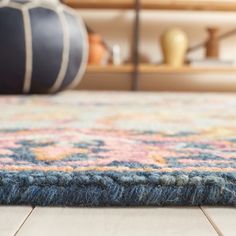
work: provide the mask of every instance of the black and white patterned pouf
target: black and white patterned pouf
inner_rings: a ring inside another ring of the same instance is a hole
[[[88,50],[87,33],[84,23],[75,11],[55,0],[0,0],[0,94],[43,93],[52,93],[76,86],[84,73],[87,61]]]

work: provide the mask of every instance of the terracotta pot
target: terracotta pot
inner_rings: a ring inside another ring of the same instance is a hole
[[[89,61],[88,59],[89,64],[91,64],[98,65],[103,64],[104,59],[106,55],[106,50],[102,43],[102,39],[100,35],[98,34],[89,34]]]
[[[172,28],[164,33],[161,39],[161,42],[164,59],[164,63],[174,67],[178,67],[183,65],[185,60],[185,57],[188,45],[188,40],[187,36],[184,31],[178,28]]]

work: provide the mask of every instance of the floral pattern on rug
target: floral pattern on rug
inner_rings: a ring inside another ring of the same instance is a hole
[[[198,172],[236,173],[236,96],[232,95],[201,94],[141,93],[136,94],[128,93],[110,93],[69,92],[53,96],[34,96],[28,97],[4,96],[0,97],[0,106],[2,111],[0,115],[0,171],[54,171],[77,172],[83,171],[150,172],[170,173],[175,172]]]

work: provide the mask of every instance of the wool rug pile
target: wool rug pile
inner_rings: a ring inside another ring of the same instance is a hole
[[[220,205],[236,205],[236,95],[203,94],[147,93],[103,92],[67,92],[56,95],[50,96],[0,96],[0,204],[19,205],[25,204],[47,206],[57,205],[68,206],[121,206]]]

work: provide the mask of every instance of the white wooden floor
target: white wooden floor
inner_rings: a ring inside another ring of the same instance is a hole
[[[30,207],[6,207],[2,206],[0,209],[0,236],[73,236],[77,236],[81,235],[86,236],[153,236],[167,236],[171,235],[176,236],[211,236],[215,235],[236,236],[236,208],[213,208],[209,207],[195,208],[43,208],[37,207],[33,209]]]

